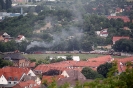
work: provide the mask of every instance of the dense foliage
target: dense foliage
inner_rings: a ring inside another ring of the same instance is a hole
[[[122,39],[118,41],[115,41],[117,42],[113,45],[113,49],[116,51],[123,52],[133,52],[133,41],[132,40]]]
[[[84,67],[82,71],[81,71],[84,76],[88,79],[94,79],[98,78],[102,78],[104,77],[100,74],[99,74],[95,71],[90,68],[86,67],[85,68]]]
[[[112,64],[110,63],[106,63],[101,65],[97,68],[97,72],[105,77],[107,77],[107,72],[108,74],[109,70],[112,66]]]
[[[0,11],[9,9],[10,7],[11,9],[12,1],[12,0],[0,0]]]
[[[16,43],[15,41],[11,41],[7,42],[0,42],[0,51],[3,52],[12,52],[10,51],[14,52],[15,50],[19,50],[23,52],[25,52],[26,48],[28,44],[28,43],[24,41],[20,43]]]
[[[8,60],[3,60],[1,57],[0,59],[0,68],[1,68],[5,66],[13,66],[13,63],[12,62]]]

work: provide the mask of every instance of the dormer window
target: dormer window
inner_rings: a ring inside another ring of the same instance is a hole
[[[12,77],[8,77],[8,81],[11,81],[12,79]]]
[[[16,77],[15,76],[14,81],[17,81],[19,79]]]

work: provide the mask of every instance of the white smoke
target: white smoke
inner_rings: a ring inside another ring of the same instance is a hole
[[[34,41],[30,43],[27,47],[27,51],[29,49],[37,46],[38,47],[50,48],[50,47],[60,44],[61,42],[69,40],[74,39],[80,40],[82,36],[83,35],[82,30],[78,29],[80,28],[74,27],[70,27],[70,29],[68,30],[64,30],[63,28],[62,32],[58,33],[56,33],[52,34],[53,40],[53,41],[49,43],[42,41],[43,42],[38,41]]]

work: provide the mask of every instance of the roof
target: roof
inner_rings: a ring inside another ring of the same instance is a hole
[[[127,57],[125,58],[121,58],[123,59],[116,58],[115,60],[118,62],[126,63],[127,62],[132,62],[133,61],[133,57]]]
[[[30,63],[29,67],[35,67],[36,66],[36,62],[31,62],[33,63]]]
[[[55,66],[54,68],[54,65],[51,66],[43,64],[44,65],[39,65],[33,70],[37,71],[41,71],[43,73],[47,72],[51,70],[57,70],[62,71],[66,68],[59,66],[61,67],[57,67]]]
[[[100,60],[102,61],[64,61],[50,64],[42,64],[37,66],[34,70],[37,71],[41,71],[43,73],[47,72],[51,70],[56,70],[63,71],[67,69],[74,69],[79,71],[83,70],[81,68],[84,67],[90,67],[95,68],[102,64],[103,64],[108,61],[104,61]],[[78,67],[82,67],[80,68]]]
[[[96,58],[92,58],[88,59],[88,61],[97,62],[108,62],[112,60],[113,58],[109,55],[105,55],[107,56],[101,56]]]
[[[66,83],[69,83],[71,86],[76,85],[77,81],[82,84],[86,82],[90,82],[94,80],[87,79],[89,80],[80,79],[80,80],[75,79],[72,77],[67,77],[69,78],[64,78],[60,79],[57,81],[57,85],[60,86]]]
[[[27,59],[20,53],[9,53],[5,55],[4,54],[3,58],[9,57],[10,58],[13,60],[15,59],[19,60],[20,59]]]
[[[37,76],[34,76],[24,75],[23,80],[22,78],[23,81],[34,80],[34,82],[37,78]]]
[[[23,75],[25,73],[12,72],[4,72],[3,74],[6,79],[12,81],[19,81]]]
[[[115,42],[121,39],[130,39],[130,37],[126,36],[113,36],[113,41]]]
[[[18,83],[17,85],[13,86],[13,88],[26,88],[24,87],[30,88],[28,87],[33,88],[39,88],[39,86],[34,82],[36,81],[30,80],[29,81],[23,82]]]
[[[124,65],[128,62],[133,62],[133,57],[128,57],[124,58],[121,58],[123,59],[117,58],[114,59],[117,61],[117,66],[119,74],[120,73],[125,71],[126,69],[126,65]]]
[[[42,78],[42,82],[46,80],[49,84],[50,83],[54,81],[59,81],[57,80],[61,79],[65,77],[62,75],[55,75],[53,76],[43,76]]]
[[[65,70],[66,72],[69,76],[70,77],[74,79],[80,80],[81,79],[86,80],[86,78],[81,72],[77,70],[69,69],[70,70]]]
[[[130,22],[130,20],[128,16],[110,16],[106,17],[110,20],[111,19],[116,19],[120,18],[121,19],[125,22]]]
[[[1,71],[4,72],[13,72],[22,73],[26,73],[26,74],[31,70],[28,68],[22,68],[14,67],[10,67],[6,66],[8,67],[3,67]]]

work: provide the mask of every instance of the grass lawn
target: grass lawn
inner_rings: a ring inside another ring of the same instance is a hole
[[[64,56],[66,55],[79,56],[81,60],[86,60],[90,58],[94,58],[97,57],[102,56],[104,55],[96,54],[24,54],[25,57],[35,59],[37,60],[44,59],[49,56],[50,57]],[[118,58],[123,58],[125,57],[119,56],[113,56],[111,57]]]

